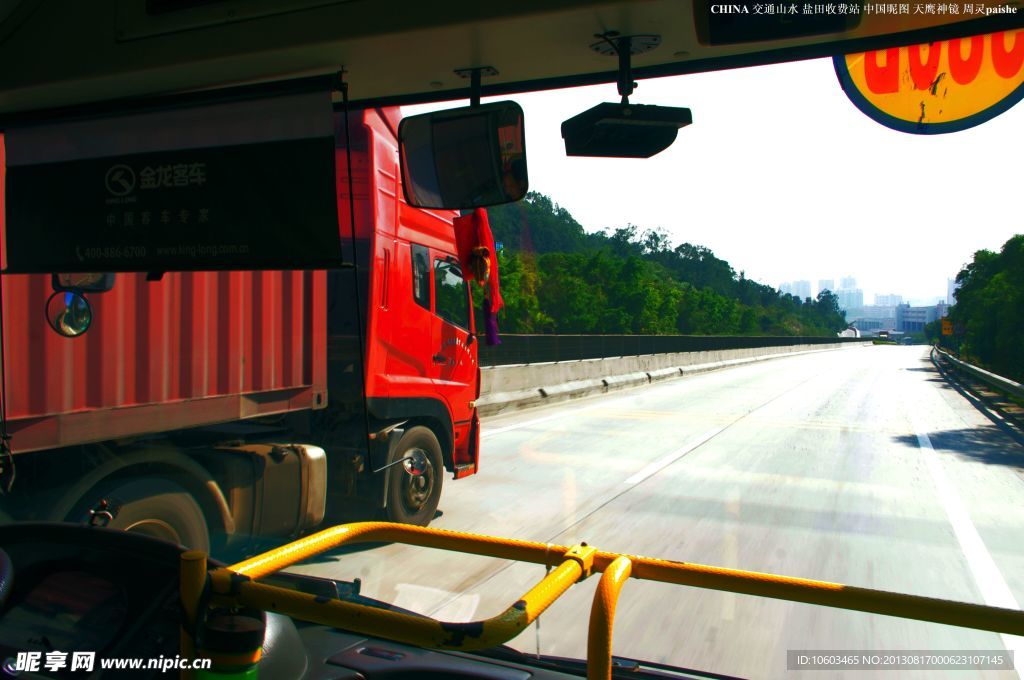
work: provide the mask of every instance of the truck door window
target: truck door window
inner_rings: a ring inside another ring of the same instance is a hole
[[[428,310],[431,308],[430,301],[430,274],[428,248],[412,243],[411,248],[412,267],[413,297],[416,303]]]
[[[466,284],[458,264],[448,260],[436,259],[434,270],[435,278],[436,312],[442,319],[469,331],[469,310]]]

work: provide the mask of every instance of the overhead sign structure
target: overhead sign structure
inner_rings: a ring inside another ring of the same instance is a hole
[[[834,64],[841,86],[853,103],[870,118],[892,129],[913,134],[940,134],[964,130],[985,122],[1010,108],[1024,97],[1024,29],[834,57]]]
[[[942,324],[941,331],[943,336],[952,336],[954,332],[953,325],[952,321],[946,317],[941,319]]]
[[[0,202],[5,246],[3,268],[8,273],[223,270],[230,269],[320,269],[342,265],[335,180],[335,147],[330,93],[325,90],[164,109],[137,114],[53,122],[8,129],[3,136],[0,161],[5,167],[5,191]]]

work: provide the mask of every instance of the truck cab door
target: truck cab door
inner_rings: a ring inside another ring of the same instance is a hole
[[[478,369],[477,364],[477,348],[468,286],[457,260],[450,255],[435,251],[433,259],[434,306],[433,325],[431,336],[432,352],[431,361],[432,377],[437,389],[451,409],[456,438],[455,450],[465,449],[475,408],[473,404],[477,396]]]

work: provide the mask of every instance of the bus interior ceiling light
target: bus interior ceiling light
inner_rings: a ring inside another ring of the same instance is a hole
[[[602,103],[563,122],[561,128],[567,156],[638,158],[648,158],[664,150],[674,142],[679,129],[692,123],[691,111],[687,108],[629,104],[628,98],[637,86],[632,77],[631,56],[651,50],[660,45],[660,35],[641,35],[623,36],[613,31],[596,35],[600,40],[589,47],[604,56],[616,56],[619,62],[617,88],[621,98],[620,103]]]

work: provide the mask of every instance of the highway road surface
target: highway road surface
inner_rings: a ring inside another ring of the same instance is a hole
[[[906,593],[1017,608],[1024,603],[1024,446],[941,378],[922,347],[867,346],[774,359],[487,420],[483,428],[482,467],[477,477],[446,483],[436,527],[562,544],[584,541],[607,550],[831,581]],[[1024,648],[1020,638],[881,616],[656,583],[632,581],[625,586],[615,622],[614,654],[743,677],[960,678],[1018,678],[1016,671],[863,670],[788,670],[786,650],[862,650],[871,652],[1015,649],[1024,670]],[[449,621],[467,621],[496,615],[543,576],[543,567],[424,549],[388,545],[328,556],[296,570],[343,579],[362,578],[364,594]],[[585,657],[587,616],[597,577],[576,586],[510,645],[528,652]]]

